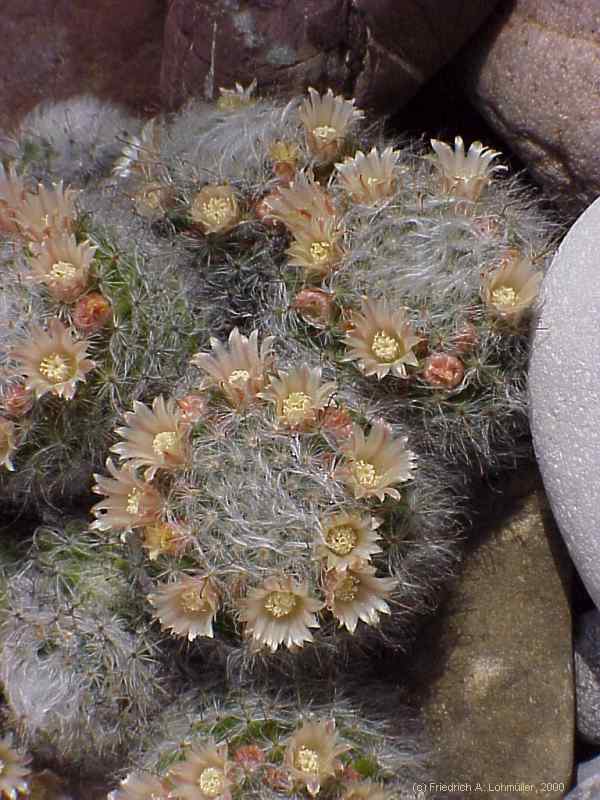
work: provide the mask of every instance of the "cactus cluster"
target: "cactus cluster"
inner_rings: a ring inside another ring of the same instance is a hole
[[[346,685],[345,671],[382,647],[406,648],[456,560],[476,481],[495,470],[514,466],[528,449],[525,385],[529,330],[555,228],[516,177],[507,176],[496,152],[477,144],[432,142],[432,150],[390,139],[349,100],[313,90],[287,103],[254,98],[254,87],[235,86],[213,104],[193,101],[176,115],[140,122],[88,98],[33,113],[2,145],[5,163],[0,180],[0,495],[16,508],[31,504],[44,524],[5,566],[0,668],[12,728],[36,756],[96,774],[121,768],[128,751],[139,765],[110,798],[304,797],[345,798],[409,796],[393,738],[384,737],[380,754],[358,709],[352,723],[344,703],[313,711],[294,705],[255,683],[284,673],[313,688],[318,675],[336,690]],[[219,698],[214,714],[197,698],[184,726],[176,695],[201,684],[188,662],[204,664],[206,694]],[[214,675],[221,671],[248,697],[243,714]],[[80,522],[54,523],[57,508],[67,516],[88,507],[96,517],[87,530]],[[160,742],[162,704],[180,723]],[[69,694],[79,698],[71,712],[62,707]]]

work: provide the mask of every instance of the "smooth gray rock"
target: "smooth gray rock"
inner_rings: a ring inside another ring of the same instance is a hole
[[[575,665],[577,709],[577,729],[580,736],[589,743],[600,744],[600,612],[594,610],[583,615],[579,621],[579,632],[575,645]],[[600,776],[600,761],[597,770]]]
[[[596,201],[581,215],[568,234],[555,257],[542,286],[542,304],[540,318],[533,338],[529,374],[530,416],[535,449],[553,513],[577,568],[596,606],[600,607],[600,537],[598,528],[600,517],[600,201]]]
[[[600,755],[590,760],[579,765],[577,771],[577,784],[574,789],[565,796],[565,800],[596,800],[600,795]]]

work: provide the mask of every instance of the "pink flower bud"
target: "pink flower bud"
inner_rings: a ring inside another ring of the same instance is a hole
[[[207,406],[206,400],[200,395],[190,394],[176,400],[178,406],[180,410],[180,415],[183,422],[193,424],[199,421],[205,414]]]
[[[109,301],[101,294],[97,292],[92,292],[79,300],[74,308],[72,318],[73,323],[78,330],[85,334],[97,332],[104,327],[107,322],[112,316],[112,310]]]
[[[300,315],[305,322],[317,328],[324,328],[331,324],[335,315],[334,301],[332,293],[317,288],[311,289],[306,288],[300,291],[296,296],[292,304],[292,308]]]
[[[464,375],[464,367],[461,361],[454,356],[443,353],[435,353],[426,359],[422,375],[425,380],[433,386],[450,390],[455,388],[462,382]]]
[[[455,351],[461,354],[465,354],[471,352],[476,348],[479,341],[479,335],[476,327],[472,322],[467,322],[460,328],[459,328],[452,338],[451,342]]]
[[[24,417],[31,409],[33,405],[33,394],[21,383],[16,383],[8,386],[5,391],[2,400],[2,408],[7,415],[16,418]]]

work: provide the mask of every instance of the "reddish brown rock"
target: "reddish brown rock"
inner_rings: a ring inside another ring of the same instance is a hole
[[[121,0],[57,0],[20,0],[16,2],[0,4],[0,28],[3,42],[0,51],[0,129],[9,127],[43,99],[63,99],[72,95],[88,92],[129,105],[142,111],[158,107],[158,90],[164,21],[166,10],[165,0],[129,0],[124,6]]]
[[[406,0],[401,4],[391,0],[172,0],[167,17],[161,84],[163,99],[168,107],[176,108],[189,96],[213,97],[220,86],[232,86],[235,80],[247,84],[256,76],[261,91],[269,90],[285,93],[303,91],[309,84],[324,89],[328,86],[356,97],[359,106],[392,112],[405,103],[437,69],[449,60],[489,13],[497,0],[447,0],[440,15],[438,0]]]
[[[461,75],[466,71],[469,91],[477,107],[513,151],[525,162],[535,179],[575,210],[591,202],[600,192],[600,157],[598,153],[598,138],[600,119],[598,64],[600,57],[600,6],[587,0],[514,0],[500,5],[480,35],[468,48]]]

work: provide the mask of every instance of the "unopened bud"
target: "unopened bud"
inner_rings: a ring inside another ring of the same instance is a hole
[[[462,382],[464,375],[464,367],[461,361],[454,356],[444,353],[435,353],[427,358],[424,367],[422,375],[424,379],[433,386],[450,390],[455,388]]]
[[[300,291],[296,296],[292,304],[292,308],[300,315],[305,322],[317,328],[325,328],[332,323],[335,315],[334,298],[331,293],[317,288],[311,289],[306,288]]]
[[[3,410],[7,415],[16,418],[24,417],[31,409],[33,405],[33,396],[31,391],[26,388],[24,384],[20,383],[16,383],[8,386],[5,390],[2,399],[1,405]]]
[[[86,334],[96,332],[103,328],[107,322],[112,316],[112,310],[109,301],[101,294],[97,292],[92,292],[79,300],[74,308],[72,317],[73,323],[79,331]]]

